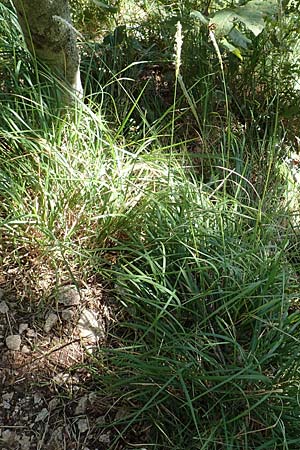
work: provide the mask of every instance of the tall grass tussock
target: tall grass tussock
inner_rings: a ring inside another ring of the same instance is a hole
[[[216,53],[211,42],[193,29],[189,34],[183,22],[182,53],[174,68],[174,41],[166,42],[163,35],[152,48],[147,38],[160,24],[151,22],[143,40],[135,29],[119,43],[83,44],[82,74],[87,96],[62,114],[56,80],[25,50],[13,9],[0,2],[0,198],[1,265],[3,274],[16,267],[22,274],[28,270],[34,279],[44,276],[45,268],[55,274],[70,273],[85,279],[95,274],[108,284],[117,319],[110,325],[107,345],[87,360],[86,365],[100,394],[113,400],[105,427],[112,431],[111,449],[291,450],[300,449],[299,418],[300,354],[299,265],[297,224],[287,200],[286,157],[292,144],[288,139],[288,125],[281,119],[276,87],[271,98],[262,100],[260,115],[249,121],[252,112],[259,109],[258,100],[243,107],[240,92],[235,96],[233,79],[229,79],[230,56]],[[264,89],[253,77],[244,89]],[[199,50],[194,67],[190,66],[189,55]],[[112,56],[117,47],[119,59],[112,64]],[[220,55],[224,59],[224,69],[220,70]],[[300,188],[294,184],[294,198]],[[171,29],[175,37],[176,23]]]

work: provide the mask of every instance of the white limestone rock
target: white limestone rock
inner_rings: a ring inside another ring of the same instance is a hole
[[[8,335],[6,339],[6,345],[9,350],[15,351],[19,351],[21,346],[21,336],[19,335]]]
[[[75,415],[82,415],[86,413],[86,411],[88,400],[88,396],[86,395],[82,397],[79,400],[75,410]]]
[[[54,313],[50,313],[47,318],[44,327],[44,331],[48,333],[55,325],[56,324],[58,320],[58,316]]]
[[[31,352],[30,348],[26,345],[23,345],[21,348],[21,352],[25,354],[27,354],[31,353]]]
[[[1,301],[0,304],[0,314],[5,314],[9,312],[9,308],[6,302],[5,301]],[[1,299],[1,295],[0,297]]]
[[[43,408],[38,414],[35,419],[35,423],[43,421],[48,417],[49,413],[49,411],[45,408]]]
[[[63,286],[58,289],[58,303],[63,305],[67,307],[74,306],[76,306],[80,304],[81,297],[79,292],[75,285],[66,285],[68,286]]]
[[[89,423],[87,418],[82,418],[78,420],[77,425],[78,429],[80,433],[85,433],[89,428]]]
[[[21,323],[19,326],[19,333],[20,335],[29,328],[29,327],[28,323]]]
[[[69,322],[73,320],[74,319],[74,315],[75,315],[74,311],[69,309],[65,309],[61,312],[61,316],[64,321]]]
[[[77,327],[80,337],[90,342],[91,343],[96,344],[100,340],[104,340],[105,336],[105,328],[104,323],[97,320],[97,314],[93,311],[88,309],[84,309],[81,314],[78,322]]]

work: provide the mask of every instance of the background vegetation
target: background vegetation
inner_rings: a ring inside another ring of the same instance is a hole
[[[299,71],[297,3],[249,2],[248,23],[238,18],[238,8],[233,10],[234,19],[229,29],[224,29],[224,14],[247,3],[219,1],[139,1],[123,0],[98,6],[82,0],[72,0],[75,23],[81,33],[82,73],[86,96],[68,114],[60,114],[56,80],[26,52],[12,5],[0,3],[0,199],[1,262],[4,275],[15,269],[23,276],[23,295],[34,301],[36,280],[51,272],[57,282],[67,276],[78,282],[96,276],[105,281],[114,304],[115,320],[110,324],[107,347],[86,363],[101,394],[112,398],[109,426],[114,432],[113,449],[140,447],[159,449],[299,449],[300,318],[299,313],[299,183],[298,160]],[[115,414],[121,406],[123,414]]]

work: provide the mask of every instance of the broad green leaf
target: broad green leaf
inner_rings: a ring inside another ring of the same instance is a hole
[[[199,20],[202,24],[207,25],[209,24],[209,19],[202,14],[201,12],[197,11],[192,11],[190,14],[191,17]]]
[[[265,26],[265,18],[276,13],[277,9],[277,0],[250,0],[247,4],[239,7],[231,8],[226,8],[216,12],[214,16],[210,20],[209,25],[215,24],[216,30],[216,34],[218,37],[227,36],[235,26],[239,22],[243,23],[245,27],[249,30],[257,37],[263,30]]]
[[[251,44],[251,41],[246,35],[235,28],[234,28],[229,32],[228,37],[229,37],[231,42],[236,46],[242,48],[246,50],[247,49],[249,44]]]
[[[211,26],[215,26],[215,32],[217,37],[227,36],[233,28],[237,19],[237,15],[235,11],[232,9],[228,9],[226,8],[219,11],[210,19],[209,24]]]
[[[240,21],[244,23],[247,28],[252,31],[255,36],[259,35],[263,31],[265,24],[265,18],[274,14],[276,14],[277,8],[277,1],[271,0],[251,0],[245,5],[238,8],[238,16]]]

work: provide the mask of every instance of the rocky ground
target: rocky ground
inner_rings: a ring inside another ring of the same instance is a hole
[[[73,284],[68,283],[56,289],[44,305],[38,305],[34,313],[31,305],[27,310],[22,299],[18,301],[11,290],[6,290],[4,285],[0,293],[0,448],[18,450],[70,450],[74,449],[91,450],[106,450],[110,448],[112,436],[105,426],[111,405],[111,399],[105,399],[93,387],[92,379],[86,363],[106,341],[107,325],[111,319],[110,310],[105,301],[101,285],[85,286],[79,288]]]

